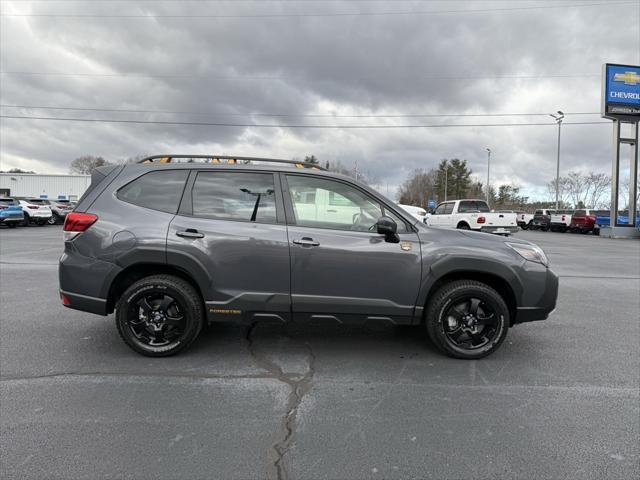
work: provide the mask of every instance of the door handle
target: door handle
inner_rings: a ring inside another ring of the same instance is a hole
[[[187,229],[185,230],[176,232],[176,235],[181,237],[188,238],[203,238],[205,235],[201,233],[194,229]]]
[[[301,239],[297,239],[293,240],[293,243],[296,244],[303,246],[303,247],[307,246],[309,247],[314,246],[318,246],[321,244],[318,242],[313,240],[312,238],[308,237],[302,237]]]

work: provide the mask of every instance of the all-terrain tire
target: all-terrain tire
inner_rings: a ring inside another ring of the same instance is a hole
[[[457,280],[444,285],[433,295],[428,304],[426,312],[425,323],[428,336],[434,345],[442,352],[447,355],[455,358],[472,360],[482,358],[492,353],[499,347],[506,337],[510,323],[510,317],[509,310],[504,300],[498,292],[484,283],[473,280]],[[465,298],[476,298],[484,302],[494,310],[497,323],[495,334],[487,344],[475,349],[467,349],[456,346],[450,341],[445,333],[445,313],[457,302],[464,301]]]
[[[174,355],[188,347],[199,335],[202,329],[204,321],[204,312],[202,298],[193,286],[183,279],[170,275],[153,275],[142,279],[134,283],[121,295],[116,306],[116,325],[119,333],[124,342],[136,352],[146,356],[161,357]],[[136,304],[143,296],[156,295],[170,295],[179,307],[184,323],[183,332],[177,339],[168,345],[158,346],[146,344],[135,336],[131,323],[132,313],[137,309]]]

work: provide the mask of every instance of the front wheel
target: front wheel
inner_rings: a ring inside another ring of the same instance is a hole
[[[51,217],[49,217],[48,221],[47,221],[49,225],[55,225],[59,223],[60,221],[60,217],[58,214],[54,213],[53,214]]]
[[[504,300],[494,289],[483,283],[471,280],[460,280],[446,284],[438,290],[429,303],[426,314],[426,327],[429,338],[445,354],[454,358],[474,360],[484,357],[494,352],[504,340],[507,334],[510,319],[509,310]]]
[[[116,322],[119,334],[126,344],[135,351],[143,355],[157,357],[173,355],[188,347],[198,336],[202,328],[204,316],[201,298],[197,291],[185,280],[169,275],[155,275],[138,280],[123,293],[116,307]]]
[[[22,224],[23,226],[28,227],[30,222],[30,218],[28,214],[24,213],[23,215],[23,219]]]

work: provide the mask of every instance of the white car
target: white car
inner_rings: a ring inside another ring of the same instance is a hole
[[[433,214],[428,217],[426,223],[431,226],[445,227],[471,230],[504,235],[508,235],[517,232],[516,213],[507,213],[491,212],[489,207],[484,200],[470,199],[463,199],[461,200],[449,201],[440,203]]]
[[[52,217],[53,213],[46,199],[34,198],[30,198],[28,199],[21,199],[19,200],[21,207],[22,205],[24,220],[24,225],[26,226],[30,223],[34,223],[41,226],[46,224],[50,219]]]
[[[412,206],[410,205],[398,204],[399,208],[400,207],[423,223],[426,223],[426,218],[428,214],[426,210],[421,207]]]

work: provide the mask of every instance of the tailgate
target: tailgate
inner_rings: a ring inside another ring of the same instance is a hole
[[[490,226],[517,226],[516,220],[517,216],[515,213],[486,213],[481,215],[485,217],[486,221],[485,225]]]

